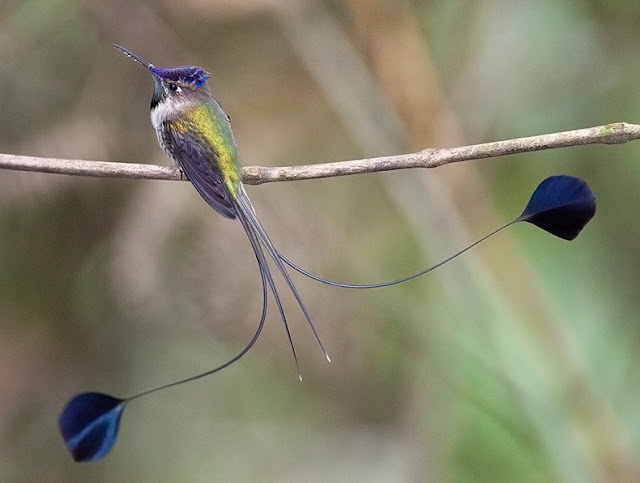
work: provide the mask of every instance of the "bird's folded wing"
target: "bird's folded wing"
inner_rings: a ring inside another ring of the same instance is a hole
[[[177,163],[202,197],[213,209],[226,218],[235,219],[236,213],[219,174],[215,172],[212,166],[216,164],[217,153],[205,148],[191,134],[181,134],[169,129],[166,134],[173,137],[175,150],[174,155]]]

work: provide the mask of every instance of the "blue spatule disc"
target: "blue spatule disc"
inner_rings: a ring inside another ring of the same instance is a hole
[[[66,446],[71,453],[75,461],[84,462],[91,462],[96,461],[106,456],[113,446],[116,440],[120,421],[126,400],[119,399],[102,393],[90,392],[77,395],[69,401],[61,413],[59,420],[59,429]]]
[[[542,181],[535,190],[522,214],[515,221],[523,221],[531,223],[556,236],[568,240],[574,240],[583,228],[594,216],[596,209],[595,197],[586,182],[580,178],[564,175],[549,177]]]

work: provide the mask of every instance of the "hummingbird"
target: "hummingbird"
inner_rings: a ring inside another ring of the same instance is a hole
[[[156,67],[120,45],[114,44],[115,48],[145,67],[152,75],[154,87],[150,105],[150,117],[160,146],[182,171],[209,206],[226,218],[239,220],[245,231],[255,255],[261,275],[271,291],[283,322],[298,374],[302,378],[295,348],[283,306],[267,260],[267,255],[272,259],[293,295],[314,335],[327,361],[331,362],[302,299],[288,272],[280,253],[274,246],[258,218],[242,182],[242,166],[239,160],[238,149],[231,126],[230,118],[213,96],[207,82],[210,77],[210,73],[196,66],[185,66],[170,68]]]
[[[275,265],[295,299],[326,359],[331,361],[288,270],[292,269],[311,279],[328,285],[350,289],[376,289],[406,282],[426,274],[447,263],[507,227],[520,222],[528,222],[562,239],[573,240],[595,214],[595,198],[586,182],[571,176],[551,176],[540,183],[519,216],[437,264],[406,277],[381,283],[357,284],[338,282],[314,275],[286,258],[273,244],[259,220],[242,182],[242,168],[229,117],[213,96],[207,82],[211,74],[198,66],[164,68],[156,67],[120,45],[114,47],[146,68],[152,76],[154,87],[150,105],[150,117],[160,146],[182,171],[209,206],[225,218],[239,220],[254,252],[262,282],[262,313],[253,337],[238,354],[220,366],[192,376],[144,391],[126,398],[119,398],[97,392],[87,392],[76,395],[63,408],[58,423],[65,444],[76,461],[87,462],[97,461],[109,453],[116,441],[122,413],[129,402],[155,392],[202,378],[226,368],[244,356],[258,340],[265,323],[269,291],[274,299],[287,336],[299,378],[302,380],[298,359],[285,312],[270,269],[269,258]]]

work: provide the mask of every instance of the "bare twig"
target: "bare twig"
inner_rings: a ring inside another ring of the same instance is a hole
[[[252,166],[244,168],[243,179],[246,184],[256,185],[270,182],[303,180],[377,172],[411,168],[433,168],[452,163],[543,150],[590,144],[621,144],[640,139],[640,125],[620,122],[590,128],[452,148],[429,148],[418,152],[406,154],[319,164],[283,167],[270,167]],[[178,168],[155,165],[32,157],[7,154],[0,154],[0,168],[5,169],[83,176],[167,180],[185,180],[184,176]]]

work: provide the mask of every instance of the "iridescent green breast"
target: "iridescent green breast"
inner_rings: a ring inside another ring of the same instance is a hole
[[[190,142],[199,144],[199,150],[209,155],[207,160],[211,167],[221,178],[231,193],[237,193],[242,180],[242,168],[238,160],[237,148],[228,117],[215,101],[214,101],[183,108],[181,115],[165,122],[167,127]],[[163,143],[171,143],[171,140],[163,139]],[[176,153],[171,153],[172,157],[176,158]]]

